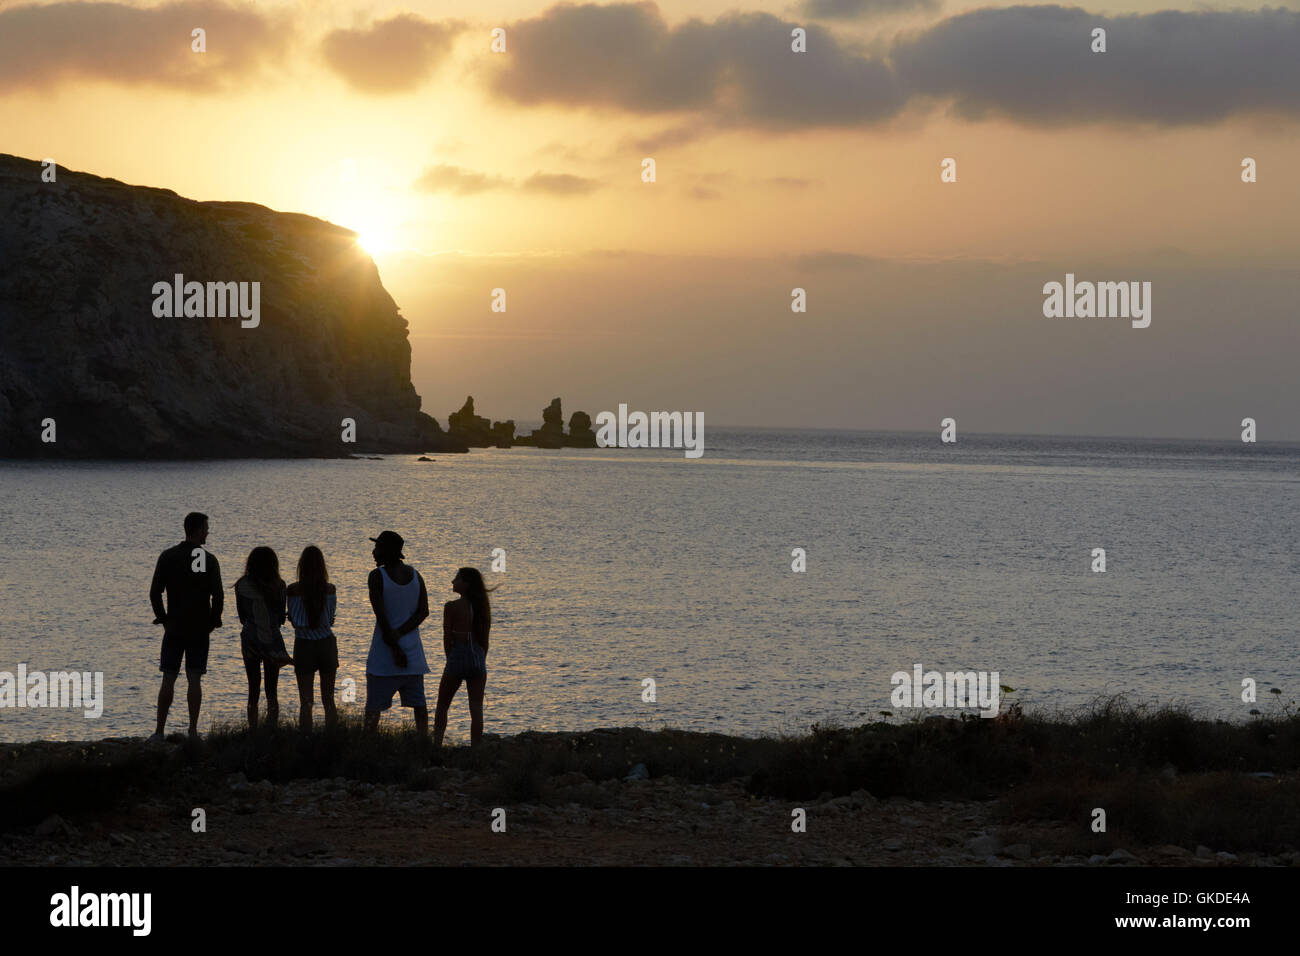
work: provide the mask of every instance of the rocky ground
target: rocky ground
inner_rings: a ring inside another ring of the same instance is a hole
[[[11,865],[234,866],[495,865],[628,865],[1151,866],[1300,865],[1300,854],[1234,854],[1203,847],[1132,847],[1103,854],[1060,856],[1047,850],[1057,839],[1050,826],[1035,832],[1031,842],[1009,840],[998,825],[996,802],[921,802],[898,798],[881,802],[866,792],[806,802],[807,832],[791,832],[793,803],[753,797],[739,780],[720,785],[695,785],[671,778],[637,779],[594,781],[574,771],[547,780],[547,803],[505,804],[505,833],[492,830],[494,801],[484,799],[473,772],[437,767],[415,789],[339,778],[249,782],[241,772],[226,776],[217,786],[179,779],[163,798],[156,793],[87,818],[50,815],[38,824],[0,832],[0,863]],[[206,812],[206,832],[192,832],[194,809]]]

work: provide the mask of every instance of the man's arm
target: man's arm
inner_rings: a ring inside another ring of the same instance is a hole
[[[383,586],[381,574],[379,569],[375,569],[369,574],[368,585],[369,599],[379,625],[384,642],[395,648],[398,638],[387,618],[383,603]]]
[[[397,630],[397,636],[402,636],[416,629],[429,615],[427,592],[423,578],[416,572],[417,577],[420,583],[419,597],[417,607],[413,613]]]
[[[221,617],[224,605],[224,598],[218,560],[209,553],[206,558],[210,562],[209,579],[209,593],[211,598],[210,629],[215,629],[222,626]]]
[[[151,583],[149,597],[155,616],[154,624],[166,624],[166,611],[162,597],[166,585],[165,574],[165,561],[166,551],[158,559]]]

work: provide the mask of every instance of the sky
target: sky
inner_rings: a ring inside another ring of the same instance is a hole
[[[1233,438],[1252,416],[1263,440],[1300,440],[1296,378],[1300,285],[1300,4],[1242,7],[1220,4],[983,5],[927,0],[553,4],[503,0],[379,3],[0,3],[0,151],[206,200],[246,200],[355,228],[410,325],[413,381],[427,411],[442,420],[471,393],[481,415],[532,421],[555,395],[566,409],[700,410],[712,424],[936,430],[951,415],[963,431]],[[1151,283],[1151,322],[1044,316],[1045,283],[1078,281]],[[791,311],[793,289],[804,289],[806,312]],[[506,311],[492,312],[493,289],[505,289]],[[206,51],[191,50],[193,28],[205,30]],[[1243,159],[1254,159],[1256,182],[1242,182]],[[791,50],[794,28],[807,32],[804,52]],[[942,181],[942,160],[955,160],[955,181]],[[1093,52],[1095,28],[1105,29],[1106,52]],[[504,30],[505,52],[492,51],[492,30]],[[654,159],[654,182],[643,181],[643,160]]]

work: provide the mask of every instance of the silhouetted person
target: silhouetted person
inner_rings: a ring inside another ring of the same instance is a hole
[[[418,627],[429,615],[426,584],[413,567],[403,563],[403,538],[392,531],[383,531],[376,539],[372,554],[378,567],[369,574],[368,587],[370,601],[376,616],[376,624],[366,664],[367,690],[365,709],[365,730],[373,733],[377,728],[381,712],[390,709],[394,693],[400,694],[401,706],[412,707],[417,730],[422,736],[428,733],[428,716],[423,675],[429,672]]]
[[[154,624],[164,625],[160,665],[163,676],[157,703],[157,724],[151,742],[162,742],[167,718],[174,694],[174,685],[184,660],[188,684],[189,734],[193,739],[198,737],[197,725],[202,699],[201,678],[207,667],[210,632],[221,625],[223,598],[218,559],[203,547],[208,534],[207,515],[194,512],[184,518],[185,540],[162,552],[157,562],[150,589],[150,600],[155,616]]]
[[[278,720],[278,675],[280,667],[294,663],[284,644],[280,629],[286,618],[286,586],[279,574],[278,557],[270,547],[260,546],[254,548],[248,556],[244,575],[235,584],[236,605],[243,628],[241,634],[241,651],[248,681],[248,722],[250,730],[255,730],[258,724],[259,685],[265,682],[268,724],[274,728]]]
[[[293,656],[300,697],[300,730],[312,729],[313,694],[315,673],[319,671],[322,704],[327,728],[334,726],[337,718],[334,696],[335,678],[339,664],[336,638],[332,630],[336,611],[336,588],[329,581],[323,553],[315,546],[309,546],[303,550],[298,563],[298,580],[288,587],[288,614],[295,633]]]
[[[444,604],[444,645],[446,664],[440,682],[435,716],[434,741],[436,746],[441,746],[446,727],[449,706],[462,681],[466,684],[471,720],[471,745],[480,743],[483,730],[483,702],[486,680],[486,662],[491,624],[491,614],[487,588],[479,571],[472,567],[461,567],[453,580],[451,588],[462,597]]]

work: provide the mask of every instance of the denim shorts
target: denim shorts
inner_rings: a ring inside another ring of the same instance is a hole
[[[381,676],[366,674],[367,697],[364,710],[368,712],[381,712],[391,708],[394,694],[399,694],[401,706],[416,708],[427,708],[423,674],[411,674],[388,676]]]

